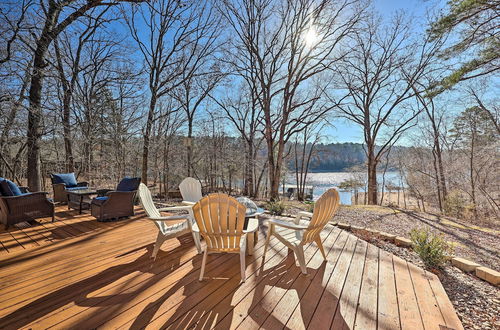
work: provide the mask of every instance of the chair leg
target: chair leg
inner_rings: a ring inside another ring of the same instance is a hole
[[[207,253],[207,248],[205,248],[202,261],[202,265],[201,265],[199,281],[201,281],[203,280],[203,276],[204,274],[206,261],[208,252]]]
[[[318,235],[315,239],[315,241],[319,248],[325,260],[327,260],[326,254],[323,247],[321,239],[322,238]]]
[[[247,236],[247,245],[248,253],[249,255],[253,255],[254,249],[254,233],[248,233]]]
[[[245,261],[246,247],[247,243],[246,238],[243,243],[243,245],[240,249],[240,259],[241,277],[241,281],[244,282],[245,282],[246,278],[245,265]]]
[[[196,248],[197,248],[198,254],[201,254],[203,252],[202,249],[201,245],[200,234],[196,232],[192,232],[193,237]]]
[[[272,227],[270,227],[268,231],[265,243],[265,246],[263,254],[262,259],[260,270],[261,273],[263,270],[265,261],[265,257],[267,252],[270,241],[270,240],[272,233]]]
[[[299,262],[300,267],[301,271],[304,275],[307,275],[307,271],[306,267],[304,254],[303,247],[302,245],[299,245],[295,247],[295,253]]]
[[[162,233],[160,232],[159,231],[157,238],[157,239],[154,246],[153,252],[151,257],[155,260],[158,252],[161,246],[165,240],[165,239]]]

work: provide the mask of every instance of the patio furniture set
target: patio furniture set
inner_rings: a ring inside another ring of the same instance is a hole
[[[154,221],[159,230],[152,257],[155,258],[161,246],[166,240],[191,233],[198,253],[204,253],[200,273],[199,280],[202,281],[208,253],[236,253],[240,255],[241,273],[241,280],[245,282],[245,253],[252,254],[259,226],[258,219],[254,218],[263,212],[254,203],[244,198],[239,201],[235,198],[222,193],[213,193],[202,198],[201,184],[198,180],[191,178],[186,178],[179,186],[184,206],[157,208],[154,203],[149,189],[142,182],[139,186],[139,197],[141,204],[149,219]],[[339,207],[339,193],[334,189],[329,189],[319,199],[315,205],[314,213],[300,212],[292,222],[275,219],[267,220],[268,229],[263,259],[268,249],[271,236],[275,237],[295,253],[302,273],[307,274],[306,264],[304,256],[304,246],[312,242],[317,244],[326,261],[326,256],[320,235],[323,228],[334,215]],[[160,212],[171,212],[173,211],[188,211],[187,215],[162,216]],[[200,237],[204,237],[205,245],[202,249]]]
[[[0,177],[0,220],[7,230],[9,226],[26,221],[32,221],[38,218],[51,217],[54,222],[55,203],[67,203],[69,209],[77,209],[81,215],[84,209],[90,209],[92,215],[99,221],[106,221],[134,215],[134,200],[141,179],[126,177],[120,181],[115,190],[105,189],[96,190],[89,187],[87,182],[77,182],[74,172],[63,174],[52,174],[51,177],[54,194],[52,199],[47,197],[48,192],[29,192],[27,187],[21,187],[9,180]]]
[[[54,192],[54,200],[46,197],[46,192],[31,193],[24,187],[19,187],[10,180],[0,178],[0,211],[1,221],[7,228],[13,224],[42,217],[51,217],[54,222],[54,202],[66,202],[69,208],[77,209],[81,215],[83,209],[90,209],[91,214],[99,221],[106,221],[134,215],[134,200],[138,191],[140,202],[149,219],[154,221],[159,230],[151,258],[155,258],[161,246],[166,240],[190,233],[199,254],[203,253],[203,257],[199,280],[203,279],[207,255],[213,253],[239,253],[241,268],[241,280],[245,282],[245,253],[253,255],[253,248],[258,236],[259,222],[257,218],[264,210],[257,207],[254,202],[245,197],[235,198],[222,193],[213,193],[203,197],[200,181],[189,177],[180,182],[179,189],[183,198],[182,206],[157,208],[148,187],[138,178],[124,177],[114,190],[102,189],[97,190],[89,188],[87,182],[77,182],[74,173],[51,175]],[[275,237],[295,253],[302,273],[307,274],[306,263],[304,257],[304,245],[315,242],[326,260],[326,255],[322,245],[320,233],[329,220],[333,217],[339,206],[339,195],[335,189],[330,189],[322,195],[316,203],[314,213],[300,212],[293,222],[275,219],[267,220],[268,229],[263,258],[265,259],[271,236]],[[187,214],[164,216],[160,212],[174,212],[184,210]],[[201,242],[201,236],[206,241],[203,248]]]

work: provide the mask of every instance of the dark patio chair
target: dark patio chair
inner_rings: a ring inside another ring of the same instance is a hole
[[[91,203],[91,214],[99,221],[108,221],[130,216],[134,216],[134,203],[136,195],[141,179],[139,178],[133,178],[127,177],[122,179],[114,191],[106,190],[107,189],[98,190],[98,197],[94,198]]]
[[[19,187],[12,181],[0,178],[0,222],[4,224],[6,231],[10,225],[33,220],[37,218],[52,217],[52,221],[54,221],[54,203],[46,197],[47,192],[28,192],[27,188],[23,187]]]
[[[86,182],[77,182],[76,178],[74,173],[63,173],[61,174],[51,174],[51,178],[54,196],[53,195],[54,202],[61,203],[67,203],[67,196],[66,191],[72,190],[87,189],[89,184]]]

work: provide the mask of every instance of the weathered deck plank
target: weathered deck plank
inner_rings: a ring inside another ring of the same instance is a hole
[[[322,234],[328,260],[326,264],[314,243],[306,247],[305,252],[309,276],[303,276],[286,247],[273,238],[261,274],[261,266],[264,241],[262,231],[253,256],[247,256],[247,282],[240,283],[238,257],[233,255],[214,255],[209,258],[206,272],[208,279],[199,283],[198,278],[201,258],[198,254],[189,235],[165,242],[155,262],[150,257],[156,234],[156,227],[140,214],[129,220],[113,223],[97,223],[89,214],[78,215],[74,212],[59,207],[55,224],[44,218],[38,226],[27,226],[0,231],[1,252],[0,257],[0,329],[26,328],[39,329],[51,327],[62,328],[195,328],[242,329],[263,328],[320,329],[331,327],[370,329],[412,329],[423,326],[427,329],[439,329],[440,324],[455,329],[463,328],[441,284],[436,276],[336,228],[327,226]]]

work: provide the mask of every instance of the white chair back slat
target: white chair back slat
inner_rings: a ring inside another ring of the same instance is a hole
[[[191,177],[186,177],[179,185],[179,189],[181,193],[183,200],[186,201],[194,203],[198,202],[202,197],[202,189],[200,181],[196,179]]]

